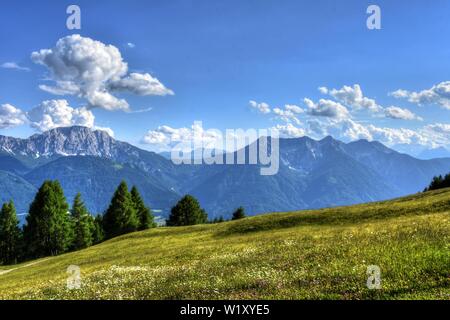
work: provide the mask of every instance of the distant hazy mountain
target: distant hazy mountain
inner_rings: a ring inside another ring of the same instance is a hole
[[[351,156],[345,149],[346,145],[329,137],[320,141],[316,141],[306,137],[295,139],[280,139],[280,166],[278,174],[271,176],[260,176],[259,165],[239,165],[211,166],[207,169],[209,178],[194,186],[190,192],[199,198],[209,212],[221,212],[225,214],[230,214],[231,210],[241,204],[251,213],[292,210],[296,208],[316,208],[358,203],[390,198],[401,195],[401,191],[385,182],[380,175]]]
[[[442,158],[450,158],[450,150],[447,149],[442,147],[437,147],[439,148],[429,149],[423,150],[423,151],[419,153],[417,157],[421,159],[425,159]]]
[[[37,188],[23,178],[12,173],[3,171],[0,171],[0,205],[12,199],[16,205],[16,209],[18,214],[28,212],[29,205],[33,199],[37,190]]]
[[[434,175],[450,172],[450,159],[419,160],[388,148],[380,143],[362,140],[346,144],[330,137],[317,141],[307,137],[292,139],[280,139],[280,166],[278,174],[273,176],[260,176],[260,165],[176,165],[162,155],[140,149],[124,142],[117,141],[102,131],[94,131],[84,127],[57,128],[25,139],[0,136],[0,200],[5,201],[12,197],[21,210],[26,210],[37,187],[46,179],[60,179],[68,200],[72,201],[76,192],[81,192],[90,210],[95,213],[105,210],[116,185],[124,178],[130,185],[136,184],[141,191],[147,203],[167,215],[171,206],[184,194],[191,193],[198,198],[211,217],[222,215],[228,218],[235,207],[244,206],[249,214],[342,205],[386,199],[417,192],[424,189]]]
[[[107,207],[114,191],[121,181],[125,180],[130,186],[135,185],[142,191],[142,195],[147,204],[152,207],[150,208],[164,210],[166,213],[170,208],[178,199],[179,195],[163,184],[156,178],[139,169],[134,168],[127,164],[120,164],[104,158],[89,156],[70,156],[66,157],[62,157],[39,167],[26,174],[24,178],[38,188],[46,179],[59,180],[67,198],[71,204],[77,192],[81,193],[89,210],[94,213],[102,213]]]

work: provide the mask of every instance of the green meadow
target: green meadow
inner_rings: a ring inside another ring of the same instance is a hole
[[[183,227],[162,227],[124,235],[83,250],[58,256],[0,268],[0,299],[446,299],[450,299],[450,188],[387,201],[329,209],[267,214],[229,222]],[[68,265],[79,265],[81,273],[81,288],[67,289]],[[367,268],[371,265],[380,266],[381,289],[367,288]]]

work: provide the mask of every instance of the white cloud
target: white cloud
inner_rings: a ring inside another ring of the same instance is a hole
[[[290,123],[285,124],[287,125],[279,125],[279,124],[272,128],[270,129],[273,130],[278,130],[280,138],[295,138],[305,136],[306,134],[305,130],[302,128],[297,127]]]
[[[94,120],[95,118],[91,111],[85,108],[71,108],[66,100],[47,100],[30,110],[27,114],[31,126],[36,129],[42,132],[59,127],[65,127],[77,125],[92,128],[94,127]]]
[[[91,107],[99,107],[108,110],[128,110],[129,106],[126,100],[115,97],[112,93],[116,90],[125,91],[142,95],[160,95],[173,94],[173,92],[162,85],[159,80],[147,74],[132,73],[128,76],[128,64],[124,62],[119,49],[112,45],[106,45],[102,42],[78,35],[70,35],[58,40],[54,48],[50,49],[44,49],[32,53],[31,58],[36,63],[49,68],[51,80],[55,81],[55,86],[41,85],[41,89],[50,93],[58,95],[75,95],[86,99]]]
[[[366,139],[370,141],[378,141],[388,146],[393,147],[397,145],[401,145],[420,146],[428,148],[446,147],[447,149],[450,145],[450,124],[443,124],[439,123],[425,126],[414,130],[406,128],[399,128],[379,127],[372,124],[366,125],[362,125],[351,120],[338,124],[340,132],[337,136],[344,140],[351,140]]]
[[[130,42],[128,42],[127,45],[127,47],[131,48],[135,48],[135,44]]]
[[[27,112],[24,111],[9,104],[4,104],[0,106],[0,129],[9,128],[27,124],[34,129],[41,132],[47,131],[58,127],[83,126],[96,130],[101,130],[106,132],[113,137],[114,133],[110,128],[95,126],[95,118],[91,110],[84,107],[80,108],[72,108],[66,100],[46,100],[41,103]]]
[[[285,109],[288,111],[292,112],[296,114],[299,114],[304,113],[304,109],[303,109],[300,107],[296,105],[292,105],[288,104],[286,106],[285,104]]]
[[[2,64],[1,63],[0,67],[6,69],[12,69],[20,71],[30,71],[30,69],[26,67],[23,67],[14,62],[6,62]]]
[[[273,109],[273,113],[277,115],[279,119],[283,120],[285,122],[290,123],[288,122],[293,122],[298,125],[301,124],[300,120],[295,116],[303,111],[304,110],[297,106],[293,105],[286,105],[284,110],[279,108],[275,108]]]
[[[446,124],[438,123],[424,126],[414,130],[406,128],[399,128],[379,127],[372,124],[368,124],[360,123],[351,119],[334,120],[330,119],[323,121],[319,121],[314,119],[307,121],[307,127],[301,128],[297,128],[291,125],[289,130],[282,130],[284,126],[278,126],[284,137],[294,137],[304,135],[310,136],[319,139],[329,135],[346,142],[364,139],[371,141],[378,141],[388,146],[393,147],[400,145],[418,146],[427,148],[450,147],[450,124]],[[298,136],[295,132],[299,132]]]
[[[450,81],[445,81],[433,86],[429,89],[424,90],[417,92],[400,89],[389,94],[396,98],[401,98],[406,99],[410,102],[420,105],[435,104],[439,105],[446,109],[450,109]]]
[[[259,112],[265,114],[267,114],[271,112],[270,106],[266,103],[265,102],[257,103],[256,101],[250,100],[249,103],[250,107],[251,107],[255,109]]]
[[[215,130],[209,129],[207,130],[203,129],[201,122],[196,122],[189,128],[187,127],[175,128],[165,125],[160,126],[153,130],[149,130],[144,136],[141,143],[152,145],[161,151],[166,151],[171,149],[172,147],[181,143],[188,149],[192,149],[194,144],[201,145],[206,148],[210,147],[213,148],[218,144],[222,143],[223,138],[221,133]]]
[[[366,126],[360,124],[350,119],[348,119],[339,124],[337,124],[341,126],[340,131],[340,136],[345,137],[346,137],[351,140],[357,140],[361,139],[372,140],[372,136],[370,130],[367,129]]]
[[[2,104],[0,107],[0,129],[10,128],[18,126],[25,124],[27,120],[26,116],[23,111],[18,108],[17,108],[10,104]]]
[[[92,129],[94,130],[106,132],[110,137],[114,137],[114,131],[110,128],[106,127],[94,126]]]
[[[347,108],[340,104],[332,100],[320,99],[318,103],[315,103],[311,100],[305,97],[304,102],[308,108],[308,114],[315,116],[326,117],[336,119],[344,119],[351,118]]]
[[[426,145],[431,142],[424,136],[422,132],[414,130],[403,128],[395,128],[377,127],[373,125],[368,125],[367,128],[372,136],[372,140],[376,140],[381,142],[389,146],[392,146],[398,144],[415,144]]]
[[[326,87],[319,87],[318,89],[321,94],[328,94],[328,88]]]
[[[397,107],[393,106],[392,106],[385,109],[385,116],[389,118],[395,119],[410,120],[417,120],[421,121],[424,119],[411,112],[410,110]]]
[[[431,143],[431,147],[434,148],[442,146],[446,147],[450,147],[450,124],[437,123],[433,124],[427,125],[421,130],[422,134],[426,136]]]
[[[383,108],[379,105],[378,105],[374,99],[371,99],[364,96],[362,91],[360,85],[356,84],[353,87],[344,85],[341,89],[329,89],[325,87],[320,87],[319,90],[322,94],[327,94],[331,96],[339,102],[353,109],[358,110],[365,109],[371,112],[380,112]]]
[[[159,95],[157,96],[173,95],[174,94],[172,90],[168,89],[157,79],[148,74],[132,73],[126,77],[112,83],[110,86],[111,89],[121,91],[128,91],[140,95]]]

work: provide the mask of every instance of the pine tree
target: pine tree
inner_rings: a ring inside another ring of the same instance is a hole
[[[113,196],[109,207],[105,213],[103,219],[103,225],[106,239],[108,239],[123,234],[135,231],[137,230],[139,223],[133,203],[126,182],[122,181],[116,190]]]
[[[20,245],[21,237],[21,231],[18,225],[18,221],[15,208],[13,201],[9,201],[11,202],[3,204],[0,214],[0,263],[5,264],[10,264],[17,263],[19,256]]]
[[[151,212],[151,210],[147,207],[146,207],[144,202],[136,186],[133,186],[131,190],[131,196],[136,212],[139,222],[138,230],[143,230],[151,228],[156,226],[154,222],[154,217]]]
[[[433,177],[432,181],[430,184],[424,191],[430,191],[445,188],[449,188],[450,186],[450,174],[448,174],[444,177],[441,175]]]
[[[171,213],[168,220],[166,220],[166,226],[182,226],[199,224],[206,223],[208,220],[206,212],[200,207],[199,201],[190,195],[186,195],[171,209]]]
[[[98,214],[94,219],[92,216],[90,217],[92,220],[92,230],[93,240],[93,244],[97,244],[103,241],[104,237],[103,222],[103,216],[100,214]]]
[[[75,197],[71,212],[71,216],[73,227],[74,232],[74,236],[72,245],[72,249],[77,250],[85,248],[91,246],[93,242],[93,220],[91,216],[85,206],[82,200],[80,192]]]
[[[246,217],[244,208],[242,207],[238,207],[240,208],[236,209],[232,216],[232,220],[236,220],[241,219]]]
[[[24,238],[29,257],[33,258],[64,253],[70,248],[73,238],[73,232],[68,209],[70,208],[67,203],[62,189],[58,181],[45,181],[38,191],[33,202],[30,206],[26,224],[24,228]]]

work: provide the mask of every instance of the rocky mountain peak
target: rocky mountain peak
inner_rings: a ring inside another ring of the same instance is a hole
[[[80,126],[57,128],[45,132],[41,134],[35,134],[27,139],[23,139],[0,136],[0,149],[4,152],[15,155],[31,156],[35,158],[44,157],[76,155],[88,155],[104,157],[108,158],[112,156],[112,150],[116,142],[113,138],[108,135],[105,131],[97,130],[93,130],[89,128]]]

